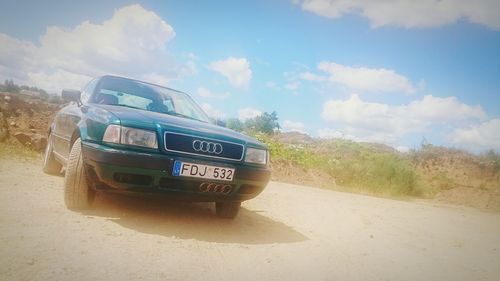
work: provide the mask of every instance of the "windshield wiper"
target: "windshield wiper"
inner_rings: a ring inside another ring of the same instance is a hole
[[[173,111],[170,111],[166,112],[166,114],[174,116],[181,117],[193,120],[204,122],[204,121],[194,118],[190,116],[186,115]]]
[[[137,107],[129,105],[123,104],[106,104],[109,105],[115,106],[126,107],[136,109],[144,110],[144,108]]]

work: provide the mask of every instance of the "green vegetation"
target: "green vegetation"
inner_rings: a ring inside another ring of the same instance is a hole
[[[339,139],[325,141],[316,140],[311,143],[296,145],[282,142],[275,137],[276,133],[280,129],[276,112],[266,113],[244,122],[238,119],[227,119],[227,126],[237,131],[244,132],[257,138],[268,146],[273,166],[292,167],[298,168],[302,173],[314,172],[333,179],[330,187],[349,191],[388,196],[424,196],[428,193],[422,189],[416,172],[410,160],[393,151],[389,151],[347,140]]]
[[[500,172],[500,154],[496,153],[493,149],[490,150],[482,155],[483,160],[484,159],[492,165],[495,171],[496,172]]]
[[[334,178],[338,184],[346,190],[372,194],[395,196],[425,196],[426,193],[419,184],[418,177],[410,161],[395,152],[386,151],[355,142],[340,139],[325,141],[319,141],[306,145],[285,144],[272,137],[262,134],[255,134],[257,138],[268,145],[271,158],[274,163],[279,162],[290,163],[298,166],[305,171],[315,170],[325,173]]]
[[[227,120],[227,127],[236,131],[245,132],[249,134],[253,134],[260,133],[271,135],[275,133],[275,131],[280,129],[277,114],[274,110],[272,113],[265,112],[262,114],[253,118],[242,121],[235,118],[231,118]]]
[[[17,93],[20,91],[20,87],[13,82],[13,80],[8,80],[8,79],[2,84],[0,84],[0,91],[10,92],[13,93]]]

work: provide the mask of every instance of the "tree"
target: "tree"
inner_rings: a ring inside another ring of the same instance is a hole
[[[20,89],[18,85],[15,84],[13,80],[7,80],[9,79],[5,80],[4,84],[2,88],[2,90],[7,92],[14,93],[18,93]]]
[[[227,128],[240,132],[243,132],[245,129],[245,124],[240,120],[236,118],[228,118],[226,124]]]
[[[267,134],[273,134],[276,130],[280,129],[280,125],[279,125],[276,110],[271,113],[265,112],[262,114],[251,119],[246,120],[245,125],[245,129],[250,131],[259,132]]]

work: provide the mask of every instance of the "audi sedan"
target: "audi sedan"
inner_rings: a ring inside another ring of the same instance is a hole
[[[242,201],[253,198],[263,191],[269,180],[268,153],[266,146],[254,139],[226,128],[214,124],[197,104],[185,93],[145,82],[114,76],[104,76],[93,80],[81,92],[76,90],[63,90],[62,98],[70,103],[58,112],[49,128],[43,170],[50,174],[59,174],[64,166],[65,173],[64,192],[65,204],[70,209],[85,209],[90,207],[97,191],[139,195],[162,196],[195,202],[215,202],[217,216],[233,219],[237,214]]]

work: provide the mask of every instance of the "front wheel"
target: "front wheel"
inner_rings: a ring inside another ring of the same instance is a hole
[[[232,219],[236,217],[240,209],[241,203],[242,202],[216,202],[216,213],[218,217]]]
[[[81,151],[81,140],[79,137],[74,143],[71,149],[66,169],[64,195],[67,208],[72,209],[88,209],[94,201],[95,191],[88,186]]]

